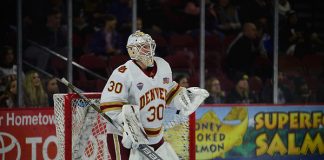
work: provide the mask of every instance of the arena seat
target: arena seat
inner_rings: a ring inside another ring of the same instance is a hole
[[[301,62],[297,57],[289,55],[281,55],[283,56],[279,56],[278,61],[278,67],[279,71],[286,72],[294,72],[299,71],[299,72],[303,71],[304,68]]]
[[[108,69],[106,61],[102,58],[94,54],[85,54],[81,56],[79,60],[80,65],[81,65],[94,72],[102,76],[107,77],[108,73]],[[88,75],[87,78],[87,79],[91,79]]]
[[[169,64],[173,71],[174,72],[186,72],[190,74],[191,74],[194,68],[192,67],[194,67],[191,61],[190,55],[189,55],[184,52],[177,52],[176,54],[172,54],[167,56],[164,58]]]
[[[195,46],[194,40],[193,40],[192,36],[185,34],[175,34],[170,36],[169,43],[170,47],[174,50],[185,48],[190,48]]]
[[[323,71],[324,65],[324,56],[320,55],[312,54],[308,54],[303,57],[301,61],[302,63],[305,68],[308,75],[318,75]]]
[[[128,55],[117,55],[109,57],[108,61],[109,69],[112,71],[118,67],[119,66],[123,64],[129,60],[130,59]]]

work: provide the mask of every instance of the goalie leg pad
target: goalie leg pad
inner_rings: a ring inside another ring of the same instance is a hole
[[[156,151],[157,154],[161,156],[162,159],[167,160],[179,160],[179,159],[176,153],[168,142],[164,142]]]
[[[140,145],[138,144],[147,144],[149,143],[148,139],[141,122],[140,123],[139,110],[139,106],[133,105],[124,105],[122,109],[123,114],[123,118],[124,126],[123,124],[124,129],[122,143],[126,148],[136,148]]]
[[[155,151],[163,160],[179,160],[179,159],[176,153],[173,149],[169,143],[165,142]],[[135,149],[132,149],[131,151],[129,160],[151,160],[147,158],[147,157],[140,153],[140,151]],[[152,150],[153,150],[153,147],[149,146]]]
[[[131,149],[130,154],[129,160],[152,160],[148,158],[137,149]],[[147,146],[151,149],[154,150],[153,147]]]

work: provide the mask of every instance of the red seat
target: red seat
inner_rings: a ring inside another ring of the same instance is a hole
[[[66,76],[67,68],[67,62],[57,57],[51,57],[50,60],[50,67],[54,74],[55,75],[59,77],[64,76]]]
[[[179,52],[173,55],[169,55],[164,58],[169,64],[173,71],[181,71],[185,72],[190,73],[193,71],[193,67],[194,67],[191,61],[190,55],[185,52]]]
[[[248,79],[249,85],[249,90],[253,92],[253,91],[257,94],[259,94],[261,92],[263,85],[263,84],[262,80],[258,77],[253,76],[255,77],[251,77]]]
[[[95,55],[96,54],[85,54],[81,56],[79,61],[80,65],[81,65],[89,69],[105,68],[107,67],[106,62],[105,60],[100,57]]]
[[[97,91],[100,91],[101,92],[105,86],[106,82],[106,81],[99,79],[96,81],[96,87]]]
[[[194,46],[195,44],[193,39],[190,35],[184,34],[182,35],[176,34],[171,36],[170,35],[170,40],[169,42],[171,43],[169,43],[172,49],[173,48],[175,50],[185,48],[190,48]]]
[[[106,83],[106,81],[99,79],[87,80],[89,79],[82,79],[78,80],[74,80],[75,85],[82,90],[86,92],[102,92],[103,89]]]
[[[224,51],[226,54],[226,51],[231,43],[234,41],[237,36],[238,35],[229,35],[225,37],[224,36],[223,45]]]
[[[205,68],[211,70],[216,70],[221,68],[221,61],[222,57],[220,52],[210,50],[206,50],[205,55]]]
[[[108,60],[109,67],[111,71],[112,71],[118,67],[119,66],[125,63],[129,60],[130,60],[129,56],[127,55],[114,55],[116,56],[111,56]]]
[[[78,88],[80,88],[82,91],[87,92],[97,92],[98,90],[96,86],[96,84],[97,80],[95,79],[93,80],[81,79],[79,80],[75,80],[75,82],[74,82]]]
[[[159,47],[166,47],[167,45],[167,41],[166,40],[162,35],[158,34],[154,34],[153,36],[152,34],[152,38],[155,42],[158,48]]]
[[[108,68],[105,60],[100,57],[95,55],[96,54],[85,54],[81,56],[79,60],[79,64],[84,67],[104,77],[107,77],[108,75]],[[79,75],[80,75],[80,79],[85,79],[87,80],[96,79],[96,77],[92,76],[85,72],[80,70]]]
[[[278,58],[278,70],[284,72],[290,72],[301,71],[303,70],[303,66],[300,60],[294,56],[287,55],[283,55]]]
[[[199,72],[198,72],[193,73],[189,78],[189,86],[193,87],[197,87],[200,86],[200,73]]]
[[[235,86],[234,82],[228,78],[225,74],[224,74],[217,76],[217,77],[220,82],[221,86],[221,88],[226,92],[224,93],[229,93]]]
[[[211,36],[206,36],[205,39],[205,46],[207,50],[213,50],[221,52],[223,52],[223,44],[217,35],[209,35]],[[199,44],[198,42],[197,44]]]
[[[320,55],[312,54],[308,55],[305,55],[302,59],[302,63],[304,67],[305,67],[308,74],[311,75],[318,75],[323,71],[324,63],[324,56]]]

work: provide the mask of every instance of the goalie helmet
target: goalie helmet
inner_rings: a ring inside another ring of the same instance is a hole
[[[137,31],[129,36],[126,47],[129,55],[131,59],[140,61],[141,62],[145,65],[149,67],[152,67],[154,63],[153,58],[153,57],[155,54],[155,49],[156,45],[154,40],[152,39],[150,35],[144,33],[138,30],[139,31]]]

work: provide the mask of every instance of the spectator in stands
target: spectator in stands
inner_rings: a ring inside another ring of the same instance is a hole
[[[103,8],[106,7],[106,3],[105,5],[103,0],[82,0],[82,6],[84,7],[84,11],[88,14],[90,14],[94,13],[98,11],[102,11],[106,9]]]
[[[52,78],[47,79],[45,82],[46,91],[48,96],[48,102],[49,106],[53,107],[54,106],[53,95],[57,93],[60,93],[59,86],[58,88],[58,83],[56,77],[52,77]]]
[[[47,47],[52,50],[53,50],[63,55],[66,55],[67,39],[67,27],[64,25],[62,25],[62,13],[57,9],[51,9],[47,15],[46,22],[45,26],[42,27],[35,32],[38,33],[37,42]]]
[[[218,3],[210,7],[210,8],[214,8],[209,10],[209,13],[214,17],[217,30],[218,30],[224,33],[225,34],[234,34],[240,31],[241,25],[239,18],[238,10],[236,6],[234,6],[231,2],[231,0],[219,0]]]
[[[252,94],[249,90],[248,77],[247,75],[242,75],[244,76],[239,76],[239,79],[238,77],[237,82],[235,88],[231,91],[230,92],[227,96],[225,102],[228,103],[258,103],[256,95]]]
[[[104,57],[108,57],[113,55],[120,54],[121,50],[121,38],[119,34],[116,30],[117,20],[115,16],[111,15],[107,15],[107,16],[102,17],[102,24],[101,29],[94,34],[89,47],[90,51],[94,53]]]
[[[126,46],[128,38],[129,35],[132,34],[132,23],[130,20],[128,23],[124,23],[119,29],[119,32],[118,32],[121,38],[121,42],[122,46]],[[136,22],[136,30],[139,30],[147,32],[147,30],[143,29],[143,21],[141,17],[137,17]],[[127,53],[127,51],[126,47],[124,47],[120,49],[121,51],[121,53]]]
[[[168,29],[175,31],[175,30],[179,30],[178,24],[179,20],[181,24],[183,18],[178,16],[177,15],[173,13],[173,11],[177,11],[180,9],[176,9],[171,5],[167,5],[167,3],[172,3],[172,1],[150,1],[142,0],[137,4],[138,10],[138,15],[142,20],[143,18],[144,26],[142,30],[143,30],[152,35],[159,33]],[[151,18],[153,17],[160,17],[158,18]],[[171,24],[173,25],[168,25]]]
[[[143,21],[141,17],[137,17],[136,22],[136,29],[138,30],[142,30],[140,31],[144,30],[143,27]]]
[[[14,49],[10,46],[4,46],[1,48],[0,55],[0,93],[4,91],[5,89],[5,85],[10,81],[16,79],[17,71],[17,65],[16,65]],[[24,74],[22,74],[22,75],[24,79]]]
[[[317,102],[324,102],[324,72],[322,69],[322,73],[319,75],[319,83],[320,81],[319,86],[316,94],[317,96]],[[324,66],[323,67],[324,69]]]
[[[197,31],[199,29],[199,25],[200,9],[199,4],[194,2],[195,1],[189,1],[185,2],[183,10],[183,15],[185,22],[183,26],[185,31],[188,33],[192,31]]]
[[[291,8],[290,3],[288,0],[279,0],[278,10],[280,18],[280,20],[285,20],[287,17],[287,12],[293,9]]]
[[[310,103],[314,103],[316,101],[316,97],[312,90],[310,89],[309,89],[308,85],[305,80],[305,79],[301,77],[297,77],[294,81],[295,87],[294,102],[297,103],[304,103],[302,104]]]
[[[260,96],[260,102],[263,103],[273,103],[273,80],[271,79],[267,79],[265,82],[265,83],[261,91]]]
[[[295,11],[291,10],[287,12],[287,19],[285,23],[281,25],[280,26],[279,30],[280,28],[279,34],[281,38],[278,40],[280,40],[280,44],[279,46],[281,51],[284,52],[289,55],[295,55],[298,57],[302,57],[306,52],[310,52],[310,46],[305,36],[306,26],[298,21],[298,18]]]
[[[237,1],[237,2],[240,7],[240,18],[241,22],[253,22],[262,17],[267,17],[265,18],[270,19],[272,16],[273,18],[273,1],[271,0],[239,0],[241,1]]]
[[[120,27],[123,25],[132,21],[132,1],[130,0],[115,0],[110,3],[110,4],[107,8],[108,15],[109,14],[114,15],[116,18],[118,27]],[[140,30],[139,28],[138,30]]]
[[[189,87],[189,83],[188,76],[184,74],[181,74],[177,76],[174,78],[174,82],[175,81],[182,87],[188,88]]]
[[[80,56],[88,51],[88,44],[90,40],[91,35],[94,33],[94,29],[88,24],[86,15],[85,14],[83,10],[84,9],[81,9],[77,11],[73,10],[74,11],[73,28],[73,58],[75,59],[79,59]]]
[[[310,25],[305,25],[305,23],[299,21],[296,12],[292,10],[291,10],[287,12],[287,19],[286,23],[282,24],[279,29],[280,41],[279,46],[281,51],[284,52],[289,55],[293,55],[300,58],[307,54],[311,54],[317,52],[322,52],[323,50],[323,46],[324,42],[319,37],[317,33],[313,31],[313,30]]]
[[[26,77],[24,81],[25,105],[28,107],[44,107],[48,106],[48,96],[46,92],[43,87],[43,85],[38,73],[35,71],[29,71],[26,75]]]
[[[67,27],[61,24],[62,14],[59,10],[55,9],[51,9],[47,15],[45,25],[40,27],[38,26],[34,26],[34,30],[31,39],[37,43],[53,51],[63,55],[66,56],[67,54]],[[46,70],[47,64],[49,60],[50,56],[51,55],[47,52],[43,50],[32,45],[25,50],[25,58],[41,69]]]
[[[293,101],[293,99],[292,86],[288,85],[290,84],[290,80],[287,77],[283,72],[279,72],[278,75],[278,104],[283,104],[292,103]],[[270,79],[263,88],[261,92],[261,102],[266,103],[272,103],[273,101],[273,81],[271,80]]]
[[[234,79],[234,78],[238,72],[241,73],[246,73],[250,75],[254,72],[253,66],[256,58],[258,54],[258,49],[257,34],[257,30],[255,24],[251,23],[245,23],[243,27],[243,30],[235,39],[229,46],[227,50],[226,62],[225,66],[226,65],[228,70],[227,72],[230,78]]]
[[[6,87],[6,88],[3,94],[1,95],[0,96],[0,109],[1,107],[10,108],[16,107],[18,106],[17,101],[17,80],[15,79],[11,79],[13,80],[8,81]]]
[[[260,17],[257,21],[257,25],[256,23],[257,28],[257,32],[259,44],[258,49],[259,47],[260,55],[262,56],[269,57],[269,59],[273,59],[273,45],[272,32],[269,27],[269,23],[267,18],[265,17]]]
[[[205,101],[206,104],[213,104],[224,103],[225,99],[225,92],[221,89],[221,85],[219,80],[216,77],[212,77],[208,79],[206,84],[206,88],[210,95]]]
[[[257,39],[255,40],[257,44],[256,54],[256,59],[254,63],[253,68],[254,76],[256,76],[264,80],[271,78],[273,74],[273,63],[272,65],[273,57],[273,43],[272,32],[268,24],[268,19],[265,17],[260,17],[257,21],[256,25],[257,27]]]

